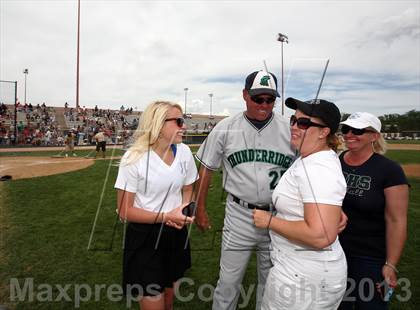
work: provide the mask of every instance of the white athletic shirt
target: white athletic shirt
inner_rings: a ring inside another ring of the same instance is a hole
[[[135,193],[134,207],[141,208],[154,212],[169,212],[182,204],[182,195],[181,190],[183,186],[191,184],[198,179],[198,174],[194,159],[189,147],[182,143],[177,145],[176,155],[173,163],[169,166],[152,150],[143,154],[142,157],[132,164],[119,167],[118,176],[114,187],[128,192]],[[124,154],[123,158],[128,156],[129,151]]]
[[[272,199],[277,212],[276,217],[291,221],[300,221],[304,219],[304,203],[315,203],[334,205],[341,207],[346,191],[346,183],[342,171],[340,162],[336,153],[332,150],[316,152],[304,158],[299,157],[283,175],[273,193]],[[280,250],[284,249],[293,252],[300,256],[320,260],[333,260],[339,258],[342,254],[342,249],[338,241],[338,237],[327,250],[317,251],[303,245],[295,243],[280,235],[270,230],[271,239],[273,247]]]

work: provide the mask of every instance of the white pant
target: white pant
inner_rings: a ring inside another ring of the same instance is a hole
[[[261,310],[278,310],[282,309],[293,310],[328,310],[337,309],[346,291],[347,265],[344,253],[339,259],[332,261],[319,261],[300,257],[298,252],[293,252],[283,251],[276,249],[272,255],[274,265],[270,272],[266,283]]]

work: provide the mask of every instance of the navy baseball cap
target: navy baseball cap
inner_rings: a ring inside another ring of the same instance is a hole
[[[286,99],[285,104],[288,107],[294,110],[298,109],[309,116],[316,117],[320,118],[330,129],[331,133],[335,133],[339,126],[341,118],[341,113],[337,106],[333,103],[322,99],[302,101],[290,97]]]
[[[262,71],[256,71],[252,73],[247,76],[245,84],[245,88],[248,92],[250,96],[265,94],[271,95],[275,97],[281,97],[277,91],[277,79],[274,74],[266,71],[260,70]]]

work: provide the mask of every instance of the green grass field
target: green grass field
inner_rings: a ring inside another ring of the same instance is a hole
[[[123,231],[124,226],[115,217],[116,196],[113,187],[117,172],[116,162],[104,161],[96,161],[94,165],[83,170],[58,175],[0,183],[0,305],[5,304],[11,309],[72,309],[79,304],[80,309],[127,309],[126,300],[119,300],[118,290],[110,301],[106,292],[115,289],[112,285],[121,283],[121,266]],[[193,266],[186,275],[191,280],[182,284],[180,291],[182,297],[193,297],[189,302],[176,301],[174,309],[211,309],[211,293],[216,284],[218,277],[221,235],[224,212],[224,196],[221,189],[221,173],[215,173],[209,195],[208,204],[209,213],[212,220],[212,229],[208,232],[200,234],[193,225],[191,236]],[[418,264],[420,249],[418,237],[420,233],[420,179],[410,179],[411,188],[409,216],[409,235],[404,254],[399,266],[400,271],[399,276],[404,279],[403,285],[395,294],[391,309],[418,309],[420,302],[420,274]],[[256,283],[256,264],[253,256],[244,281],[244,288],[252,292]],[[404,163],[419,162],[418,154],[407,151],[390,152],[390,157]],[[17,296],[16,288],[24,290],[25,280],[29,292],[32,280],[34,291],[33,302],[29,294],[21,301],[10,299]],[[241,298],[239,302],[241,309],[255,309],[254,293],[248,304]],[[93,225],[97,211],[98,217],[92,239],[91,248],[87,250]],[[411,294],[406,303],[397,300],[404,298]],[[132,309],[138,309],[137,303],[133,303]],[[73,297],[79,292],[80,301]],[[90,297],[87,286],[92,289]]]
[[[403,150],[405,151],[397,150],[388,150],[386,154],[387,157],[401,164],[409,164],[420,163],[420,152],[415,150]]]

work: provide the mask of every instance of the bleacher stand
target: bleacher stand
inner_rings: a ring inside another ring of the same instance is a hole
[[[69,128],[74,128],[78,135],[77,144],[94,144],[95,142],[93,138],[100,128],[104,129],[107,139],[107,144],[113,144],[122,143],[122,141],[126,135],[126,131],[136,129],[138,124],[139,113],[133,113],[132,108],[126,110],[120,109],[121,110],[99,109],[97,104],[94,109],[88,109],[84,107],[77,109],[65,107],[64,113],[66,125]]]
[[[132,108],[125,109],[123,105],[119,110],[101,109],[96,106],[92,109],[84,107],[78,109],[70,107],[66,101],[64,107],[50,107],[43,103],[35,106],[30,103],[22,105],[18,101],[17,106],[17,131],[18,133],[17,144],[22,145],[47,146],[62,146],[65,136],[70,129],[76,134],[76,145],[92,145],[96,143],[93,138],[100,128],[104,130],[107,137],[107,144],[122,144],[127,146],[132,139],[132,136],[139,123],[141,112],[133,112]],[[14,106],[0,103],[0,145],[10,145],[14,140]],[[219,116],[211,117],[203,115],[190,115],[186,118],[187,134],[208,134],[220,119],[224,118]]]
[[[13,126],[11,127],[11,121],[12,115],[8,107],[8,106],[1,102],[0,107],[0,145],[6,145],[10,144],[10,127],[12,128],[12,132],[14,131]]]

